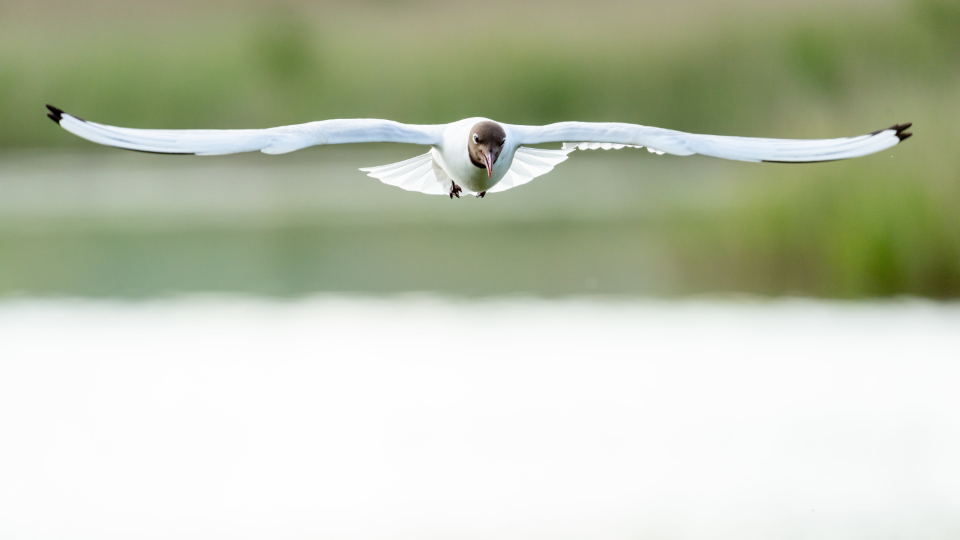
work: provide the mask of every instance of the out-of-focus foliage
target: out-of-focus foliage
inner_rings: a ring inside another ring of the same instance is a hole
[[[960,3],[953,0],[918,0],[873,10],[837,8],[779,19],[757,7],[764,18],[752,25],[749,5],[708,26],[703,21],[650,35],[651,21],[610,20],[606,15],[597,26],[527,20],[449,28],[443,26],[470,16],[468,8],[430,17],[431,5],[403,4],[429,14],[419,18],[397,9],[246,8],[226,18],[208,14],[179,18],[167,13],[150,17],[31,26],[4,22],[0,63],[0,87],[3,91],[0,142],[5,147],[87,145],[36,122],[37,102],[48,100],[78,114],[122,125],[208,127],[263,126],[341,116],[386,116],[412,122],[442,122],[478,114],[512,122],[542,123],[569,118],[635,121],[681,129],[731,133],[830,135],[821,123],[845,134],[863,122],[887,122],[919,106],[936,109],[938,88],[955,84],[960,68]]]
[[[850,297],[914,294],[935,297],[960,296],[960,17],[959,0],[910,0],[901,2],[824,4],[804,10],[781,9],[779,2],[745,2],[725,11],[707,9],[706,3],[645,10],[610,1],[597,11],[539,4],[529,9],[493,2],[494,18],[476,20],[466,6],[427,2],[277,7],[246,4],[226,15],[172,8],[157,15],[130,15],[36,24],[30,17],[0,23],[0,148],[92,147],[43,120],[43,102],[50,102],[82,116],[117,125],[166,128],[262,127],[336,117],[384,117],[418,123],[445,122],[477,114],[513,123],[544,123],[571,119],[634,122],[697,132],[780,137],[826,137],[852,135],[907,121],[915,122],[915,138],[888,153],[847,163],[793,167],[745,165],[737,169],[740,203],[692,213],[678,211],[643,222],[669,237],[692,291],[734,291]],[[630,249],[630,242],[609,249]]]
[[[945,46],[960,50],[960,3],[950,0],[917,0],[915,4],[916,13],[927,27]],[[948,50],[947,57],[950,58]]]
[[[305,21],[299,18],[293,13],[282,11],[278,14],[271,14],[252,40],[251,55],[260,62],[259,68],[273,77],[281,83],[301,80],[320,73],[322,69],[315,46],[313,28]]]

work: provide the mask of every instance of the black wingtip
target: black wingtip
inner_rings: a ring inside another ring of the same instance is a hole
[[[898,126],[894,126],[897,132],[896,134],[901,142],[912,136],[913,134],[905,131],[913,125],[912,123],[906,123]]]
[[[893,130],[896,132],[896,135],[901,142],[906,139],[913,135],[912,133],[906,133],[906,130],[910,128],[914,123],[907,123],[905,124],[897,124],[885,129],[879,130],[870,134],[875,135],[882,133],[886,131]]]
[[[68,114],[61,109],[47,103],[46,107],[49,111],[48,116],[53,120],[59,124],[61,121],[64,114]],[[84,119],[71,114],[70,117],[83,122],[88,122]]]
[[[49,111],[47,115],[50,119],[59,124],[62,119],[62,114],[63,116],[64,111],[52,105],[48,104],[47,103],[46,107]]]

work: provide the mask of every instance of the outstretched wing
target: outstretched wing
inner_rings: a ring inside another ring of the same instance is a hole
[[[831,161],[863,156],[887,149],[913,135],[904,131],[913,124],[898,125],[866,135],[839,139],[807,140],[775,139],[704,135],[624,123],[598,123],[565,122],[542,126],[509,126],[518,144],[537,144],[555,142],[568,143],[565,148],[574,146],[584,149],[630,146],[645,146],[653,152],[684,156],[698,154],[740,161],[797,163]]]
[[[90,122],[68,114],[58,108],[48,105],[50,118],[71,133],[96,143],[137,151],[170,154],[218,155],[254,151],[259,151],[270,154],[281,154],[316,145],[340,144],[370,142],[387,142],[435,145],[441,143],[444,126],[434,125],[408,125],[386,120],[370,119],[329,120],[264,129],[222,130],[159,130],[122,128]]]

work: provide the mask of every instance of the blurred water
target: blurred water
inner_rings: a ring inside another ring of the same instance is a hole
[[[0,532],[3,538],[328,538],[811,538],[956,538],[960,531],[960,364],[960,309],[955,305],[916,303],[839,304],[804,301],[756,302],[638,302],[502,300],[468,301],[426,297],[324,297],[287,302],[237,297],[199,297],[139,302],[72,300],[17,300],[0,304]]]
[[[412,145],[358,145],[354,147],[313,148],[283,156],[252,154],[208,157],[158,156],[108,150],[101,152],[33,152],[5,153],[0,161],[0,223],[29,219],[84,219],[149,221],[166,228],[181,228],[188,224],[221,223],[247,225],[287,220],[292,215],[322,222],[346,221],[370,223],[423,222],[456,223],[536,221],[553,218],[580,220],[614,219],[654,214],[663,207],[698,209],[738,203],[729,182],[737,173],[737,165],[709,159],[651,155],[645,150],[579,151],[549,174],[529,184],[480,201],[471,197],[452,202],[443,197],[404,191],[368,177],[359,168],[386,164],[424,153],[423,147]]]
[[[581,152],[537,182],[480,200],[471,197],[458,200],[407,192],[365,176],[358,168],[403,160],[423,149],[381,146],[356,150],[322,149],[286,156],[230,156],[219,158],[188,158],[113,152],[104,154],[26,154],[0,161],[0,294],[145,297],[190,292],[243,292],[290,296],[326,291],[371,292],[440,291],[473,294],[663,293],[675,289],[672,256],[652,220],[679,210],[697,211],[736,203],[727,167],[704,167],[704,161],[654,156],[645,151]]]

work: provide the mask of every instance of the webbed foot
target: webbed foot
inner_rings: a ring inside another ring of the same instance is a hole
[[[476,196],[478,198],[484,198],[486,193],[486,191],[482,191],[484,192],[477,193]]]
[[[449,195],[451,199],[455,196],[460,199],[460,194],[462,190],[462,188],[455,183],[456,182],[451,181],[451,187],[449,193]]]

